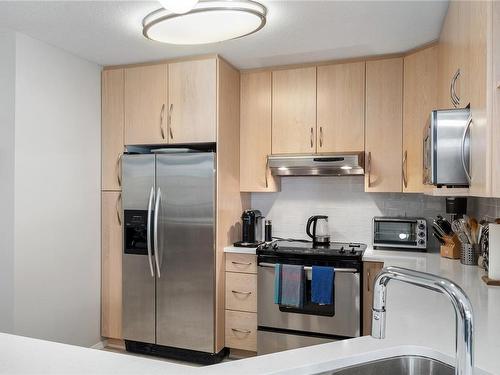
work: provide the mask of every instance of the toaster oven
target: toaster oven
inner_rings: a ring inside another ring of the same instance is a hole
[[[423,218],[395,217],[374,217],[373,222],[373,245],[375,249],[399,249],[421,251],[426,251],[427,247],[427,221]]]

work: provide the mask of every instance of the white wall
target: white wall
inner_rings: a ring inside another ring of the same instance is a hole
[[[15,334],[80,345],[91,346],[100,340],[100,123],[100,67],[61,50],[21,34],[16,34],[16,74],[15,175]]]
[[[13,221],[14,213],[14,124],[15,118],[14,107],[15,85],[15,33],[5,30],[0,30],[0,115],[0,244],[0,332],[13,332],[13,310],[14,272],[14,225]]]
[[[429,197],[421,194],[381,193],[365,193],[363,176],[352,177],[289,177],[281,179],[281,192],[275,193],[252,193],[252,208],[261,210],[264,215],[273,222],[273,235],[279,237],[308,238],[305,232],[305,225],[309,216],[323,214],[329,216],[330,233],[334,241],[339,241],[372,243],[372,220],[374,216],[410,216],[425,217],[429,219],[445,212],[444,198]],[[431,235],[429,251],[437,251],[439,245]]]

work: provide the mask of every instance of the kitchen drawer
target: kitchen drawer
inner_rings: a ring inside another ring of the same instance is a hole
[[[256,341],[257,321],[257,317],[256,313],[240,312],[226,310],[225,317],[225,345],[230,348],[251,351],[256,351],[257,349]]]
[[[256,274],[257,272],[257,259],[256,255],[250,254],[230,253],[226,253],[226,263],[225,270],[231,272],[249,273]]]
[[[257,312],[257,275],[240,273],[226,272],[226,309],[251,312]]]

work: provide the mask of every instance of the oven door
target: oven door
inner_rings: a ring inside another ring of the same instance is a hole
[[[302,312],[284,309],[274,302],[274,264],[262,264],[258,265],[258,326],[269,329],[281,329],[306,332],[312,334],[322,334],[346,337],[355,337],[360,336],[360,274],[356,271],[344,272],[339,269],[335,274],[334,305],[334,314],[325,313],[320,308],[318,311],[306,310]]]

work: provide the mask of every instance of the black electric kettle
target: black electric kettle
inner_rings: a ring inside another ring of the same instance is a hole
[[[330,236],[328,226],[328,216],[320,215],[312,216],[308,219],[306,226],[306,232],[308,236],[312,238],[313,242],[313,245],[328,246],[330,242]],[[312,231],[310,230],[312,225]]]

